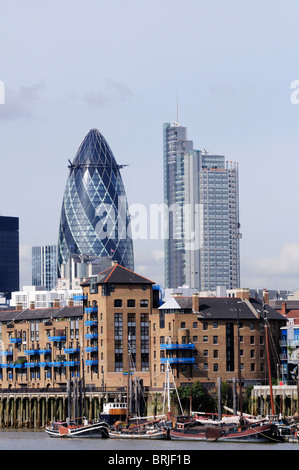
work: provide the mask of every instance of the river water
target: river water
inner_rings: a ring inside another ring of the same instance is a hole
[[[146,455],[157,453],[186,454],[194,455],[194,451],[233,451],[237,450],[248,451],[257,450],[268,451],[299,451],[299,444],[293,443],[237,443],[182,441],[166,440],[155,440],[151,441],[145,440],[130,440],[126,441],[114,439],[90,438],[54,438],[47,435],[44,431],[28,430],[0,430],[0,450],[43,450],[50,451],[54,450],[75,451],[85,451],[89,450],[98,451],[105,451],[102,455],[115,455],[115,453],[125,451],[134,456],[134,452],[145,451]]]

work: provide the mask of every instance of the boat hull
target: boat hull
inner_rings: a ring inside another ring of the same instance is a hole
[[[161,431],[162,432],[144,433],[136,433],[124,432],[110,431],[109,434],[109,438],[118,439],[144,439],[151,440],[164,439],[168,439],[168,437],[167,432]]]
[[[238,427],[227,429],[215,426],[216,427],[203,428],[202,430],[190,428],[182,431],[174,429],[170,431],[170,438],[176,440],[186,440],[209,441],[234,442],[252,442],[257,443],[282,441],[275,431],[273,427],[270,423],[269,425],[265,425],[243,428]]]
[[[46,426],[45,431],[50,437],[69,438],[104,438],[109,437],[108,428],[106,423],[98,423],[94,424],[81,426],[63,426],[63,425],[47,427]]]

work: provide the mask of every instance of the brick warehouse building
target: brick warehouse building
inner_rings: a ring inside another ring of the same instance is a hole
[[[191,297],[183,297],[179,295],[175,295],[152,314],[151,319],[152,324],[151,353],[151,368],[153,388],[163,389],[165,365],[167,361],[172,365],[172,372],[177,385],[187,385],[197,380],[212,388],[217,387],[217,377],[229,382],[238,377],[238,321],[240,326],[240,343],[241,375],[245,383],[268,383],[268,375],[265,332],[265,314],[269,320],[270,342],[272,346],[272,359],[271,372],[273,377],[277,375],[277,359],[279,352],[280,327],[285,325],[285,318],[267,305],[258,300],[249,299],[249,291],[245,289],[240,289],[234,298],[203,298],[196,294]]]
[[[142,380],[146,390],[158,391],[164,387],[166,360],[170,361],[177,386],[198,380],[212,387],[216,386],[219,375],[225,382],[237,376],[237,330],[238,316],[240,321],[242,376],[248,383],[261,382],[267,378],[266,349],[264,335],[264,314],[261,302],[247,298],[247,290],[239,293],[245,298],[202,298],[197,295],[187,298],[176,296],[160,307],[153,282],[117,264],[83,283],[83,306],[58,307],[46,309],[31,309],[0,312],[1,355],[0,372],[0,388],[5,389],[58,389],[66,386],[67,380],[82,375],[84,365],[85,383],[89,389],[112,388],[120,390],[127,386],[127,372],[131,371]],[[280,327],[285,325],[285,318],[266,304],[266,311],[271,328],[271,337],[279,352]],[[276,367],[271,373],[276,376]]]

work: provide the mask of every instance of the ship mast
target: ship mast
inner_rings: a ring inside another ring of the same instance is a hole
[[[265,328],[266,348],[267,353],[268,371],[268,377],[270,389],[270,393],[271,407],[272,416],[274,416],[274,410],[273,391],[272,387],[271,368],[270,360],[269,341],[269,337],[268,332],[269,324],[265,307],[265,304],[263,300],[263,311],[265,324]]]

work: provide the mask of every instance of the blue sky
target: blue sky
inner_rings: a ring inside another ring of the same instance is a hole
[[[57,243],[59,219],[63,194],[68,173],[68,159],[72,160],[83,138],[91,128],[98,128],[107,140],[119,164],[129,164],[122,171],[129,203],[150,204],[163,202],[162,128],[164,123],[176,120],[176,93],[179,97],[179,122],[188,128],[188,135],[196,148],[226,155],[227,160],[239,162],[240,181],[241,257],[241,283],[244,288],[293,289],[299,287],[299,219],[297,215],[298,196],[299,106],[291,103],[291,82],[299,79],[298,51],[299,37],[298,21],[299,3],[294,0],[279,1],[195,0],[137,0],[25,0],[0,0],[0,80],[5,84],[5,103],[0,105],[0,157],[1,161],[0,214],[20,217],[21,271],[21,284],[31,284],[30,252],[33,245]],[[163,240],[135,240],[135,270],[158,282],[163,282]]]

